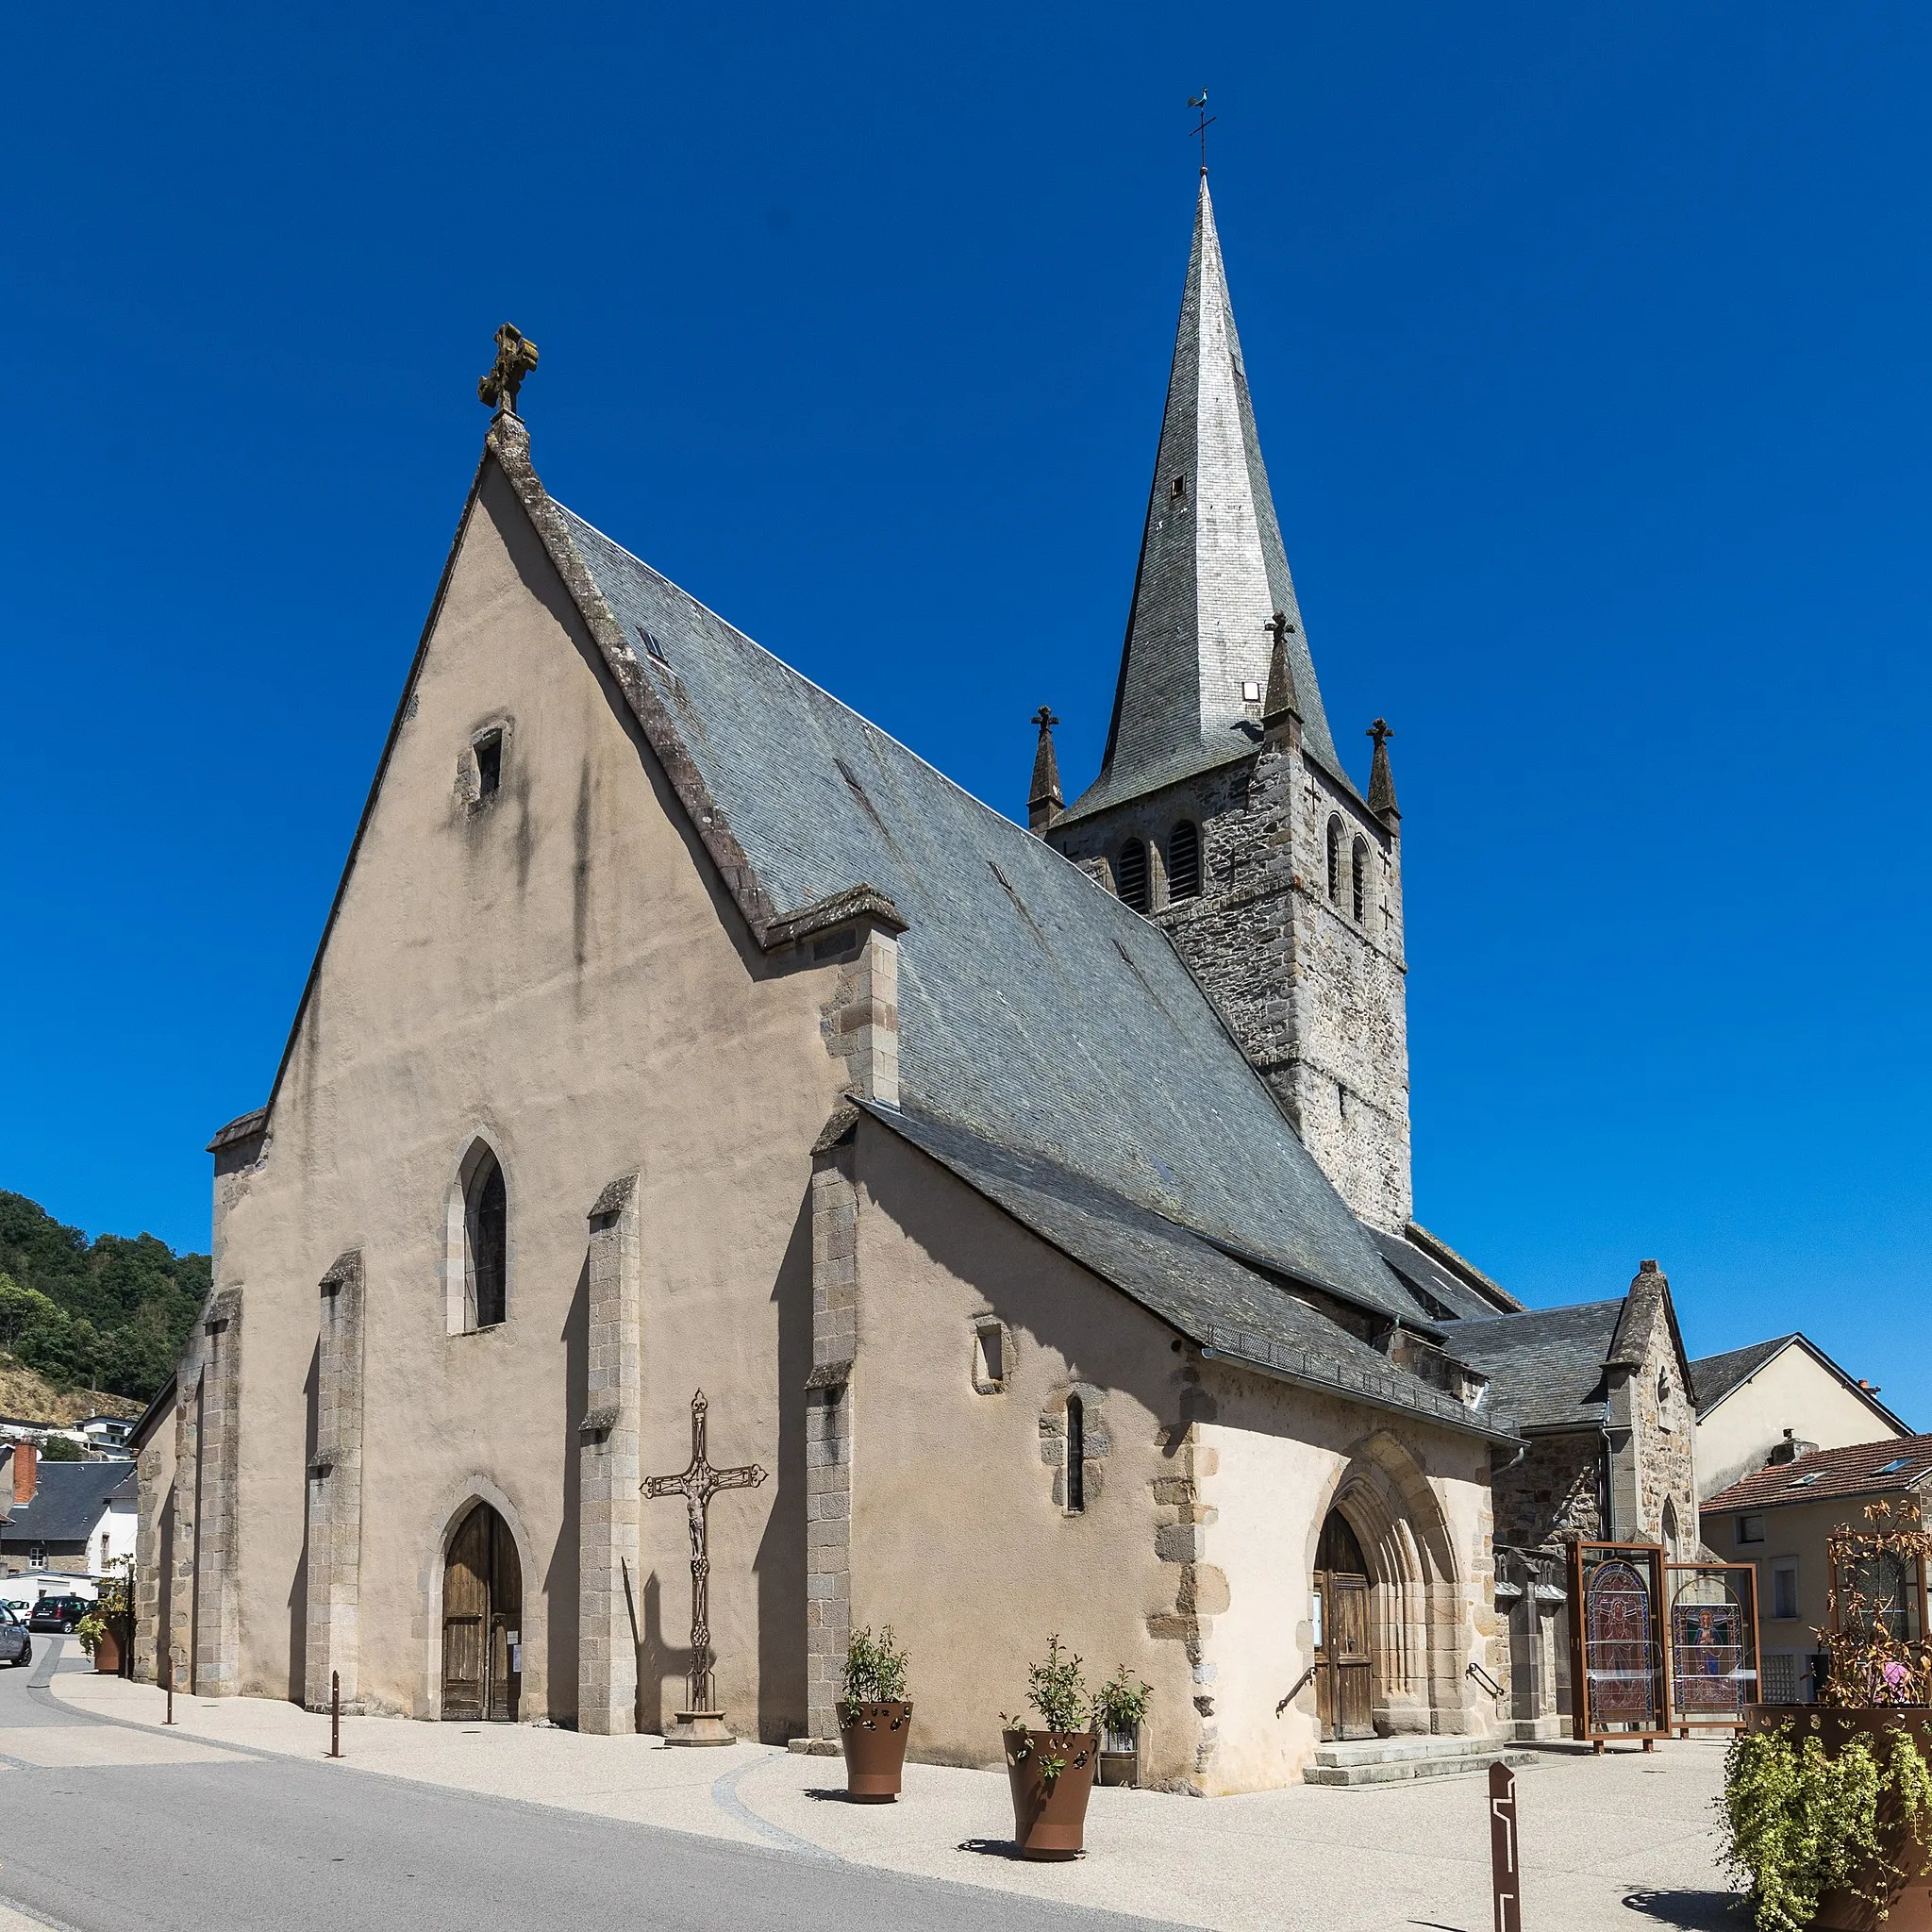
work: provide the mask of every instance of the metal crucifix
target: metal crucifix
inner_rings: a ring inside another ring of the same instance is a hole
[[[678,1474],[647,1478],[641,1486],[644,1494],[653,1498],[682,1496],[687,1504],[691,1549],[691,1667],[688,1681],[691,1710],[680,1717],[715,1714],[708,1608],[708,1507],[711,1497],[721,1490],[755,1488],[766,1480],[766,1471],[755,1464],[720,1471],[708,1463],[707,1452],[707,1399],[700,1390],[691,1401],[691,1457],[687,1469]]]

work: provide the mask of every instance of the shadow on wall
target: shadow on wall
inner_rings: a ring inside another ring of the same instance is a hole
[[[311,1351],[304,1390],[306,1411],[303,1499],[303,1539],[288,1599],[289,1622],[288,1697],[298,1706],[306,1699],[307,1631],[307,1601],[308,1591],[309,1539],[307,1471],[314,1466],[319,1449],[319,1380],[320,1335]]]
[[[758,1737],[763,1743],[781,1744],[807,1732],[807,1707],[806,1386],[812,1363],[811,1197],[808,1187],[771,1294],[777,1315],[778,1438],[774,1493],[755,1563],[758,1611]]]
[[[581,1441],[578,1429],[589,1408],[589,1258],[587,1250],[559,1338],[566,1353],[564,1415],[558,1436],[562,1459],[560,1526],[544,1577],[548,1716],[557,1722],[576,1721],[579,1645],[581,1483]]]
[[[672,1646],[663,1626],[662,1586],[655,1570],[645,1577],[642,1586],[643,1611],[639,1671],[639,1730],[662,1734],[670,1715],[680,1706],[692,1657],[688,1645]],[[665,1691],[667,1679],[674,1684],[671,1704],[667,1706]]]

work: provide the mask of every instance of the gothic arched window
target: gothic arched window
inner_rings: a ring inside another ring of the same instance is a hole
[[[1326,833],[1327,886],[1328,896],[1332,904],[1340,905],[1341,894],[1341,857],[1343,841],[1343,829],[1341,819],[1338,815],[1329,820]]]
[[[1366,912],[1369,851],[1367,842],[1357,836],[1353,844],[1351,875],[1353,917],[1357,924],[1364,922]]]
[[[463,1261],[466,1327],[480,1329],[500,1324],[507,1319],[507,1282],[508,1237],[507,1191],[502,1169],[491,1149],[478,1142],[463,1185]]]
[[[1168,896],[1171,901],[1199,896],[1201,890],[1200,836],[1198,829],[1192,823],[1184,821],[1173,827],[1168,841]]]
[[[1130,840],[1122,849],[1117,872],[1120,899],[1137,912],[1147,913],[1150,905],[1148,855],[1144,843],[1139,840]]]
[[[1066,1458],[1066,1507],[1068,1513],[1081,1513],[1084,1509],[1084,1466],[1085,1453],[1084,1403],[1079,1395],[1072,1395],[1067,1403],[1065,1445]]]

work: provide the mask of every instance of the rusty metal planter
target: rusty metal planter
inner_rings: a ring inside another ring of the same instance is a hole
[[[1013,1730],[1003,1734],[1015,1816],[1015,1841],[1024,1857],[1051,1861],[1076,1857],[1083,1850],[1084,1822],[1096,1766],[1098,1740],[1093,1732],[1058,1733],[1037,1730]],[[1064,1767],[1049,1779],[1043,1767],[1046,1760],[1058,1760]]]
[[[121,1645],[114,1628],[109,1625],[95,1640],[92,1661],[94,1672],[99,1674],[118,1674],[121,1667]]]
[[[1911,1735],[1922,1755],[1932,1763],[1932,1707],[1908,1706],[1853,1710],[1827,1707],[1757,1704],[1746,1707],[1746,1729],[1755,1735],[1791,1724],[1794,1743],[1809,1736],[1818,1736],[1827,1756],[1835,1756],[1856,1738],[1865,1740],[1883,1767],[1891,1733],[1903,1730]],[[1932,1932],[1932,1853],[1910,1841],[1908,1825],[1889,1815],[1890,1806],[1881,1807],[1880,1831],[1887,1852],[1906,1869],[1907,1880],[1883,1923],[1883,1932]],[[1824,1893],[1812,1924],[1816,1932],[1878,1932],[1880,1922],[1874,1910],[1848,1890]]]
[[[912,1706],[909,1702],[852,1702],[841,1700],[836,1705],[848,1779],[848,1797],[856,1803],[892,1803],[900,1792]]]

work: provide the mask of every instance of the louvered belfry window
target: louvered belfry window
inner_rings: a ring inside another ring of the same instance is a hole
[[[1184,821],[1174,827],[1168,841],[1168,864],[1169,896],[1172,901],[1199,896],[1201,890],[1200,838],[1198,829],[1192,823]]]
[[[1352,854],[1352,907],[1354,919],[1358,924],[1365,919],[1367,890],[1368,848],[1365,841],[1358,838],[1354,842]]]
[[[1122,849],[1118,869],[1119,894],[1123,901],[1134,910],[1144,913],[1149,909],[1149,870],[1146,847],[1140,840],[1130,840]]]
[[[1341,887],[1341,854],[1343,839],[1342,825],[1339,817],[1332,817],[1328,823],[1326,838],[1327,871],[1327,893],[1332,904],[1340,905]]]

